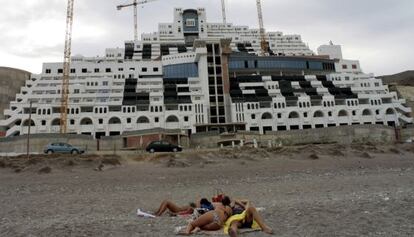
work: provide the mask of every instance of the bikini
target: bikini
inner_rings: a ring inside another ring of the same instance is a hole
[[[220,217],[217,211],[217,210],[213,212],[213,223],[215,223],[219,225],[220,227],[222,224],[222,223],[220,219]],[[224,208],[223,212],[226,216],[225,220],[226,219],[230,216],[229,212],[228,214]]]

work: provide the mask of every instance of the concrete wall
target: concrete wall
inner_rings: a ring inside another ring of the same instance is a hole
[[[218,147],[217,143],[234,140],[242,140],[245,142],[253,142],[254,138],[259,144],[266,146],[269,141],[273,144],[291,145],[306,144],[329,143],[349,144],[354,143],[392,143],[396,142],[395,132],[394,128],[380,125],[357,125],[353,126],[347,126],[324,128],[305,130],[298,130],[274,132],[269,133],[265,135],[261,135],[253,132],[242,132],[232,135],[220,135],[213,133],[203,134],[194,134],[191,138],[191,147]]]
[[[45,134],[34,134],[30,136],[30,153],[42,153],[44,147],[50,143],[55,142],[63,142],[68,143],[74,146],[85,148],[89,151],[96,151],[96,141],[91,136],[83,135],[75,135]],[[23,136],[3,138],[0,138],[0,153],[9,153],[13,152],[18,153],[25,153],[27,144],[27,136],[23,134]]]
[[[25,81],[30,79],[30,73],[22,70],[5,67],[0,67],[0,119],[4,119],[4,110],[9,108],[10,101],[13,101],[15,98],[17,93],[19,93],[22,86],[25,85]]]
[[[414,127],[407,127],[409,128],[402,129],[401,132],[401,141],[404,142],[414,142]]]
[[[218,142],[230,142],[236,140],[242,140],[246,143],[252,143],[254,138],[260,146],[267,146],[269,141],[274,145],[290,145],[307,144],[330,143],[346,144],[357,143],[391,144],[396,142],[395,132],[394,128],[380,125],[357,125],[353,126],[348,126],[325,128],[306,130],[282,131],[263,135],[253,132],[240,132],[236,134],[218,134],[214,132],[193,134],[189,142],[187,137],[182,137],[181,143],[185,148],[188,141],[192,147],[213,148],[218,146]],[[95,140],[91,136],[83,135],[38,134],[31,135],[30,152],[41,153],[46,145],[52,142],[66,142],[75,146],[85,147],[90,152],[95,152],[99,146],[99,151],[120,151],[126,149],[129,145],[135,148],[141,141],[136,137],[124,137],[120,136],[108,137],[104,137],[99,140]],[[18,137],[0,138],[0,153],[26,153],[27,136],[23,135]],[[414,140],[414,126],[400,131],[401,135],[401,141]],[[153,139],[158,141],[158,135]]]
[[[116,151],[120,150],[124,148],[123,139],[121,136],[115,136],[111,137],[102,137],[99,141],[99,150],[102,151]],[[95,149],[98,149],[98,147],[95,147]],[[97,139],[95,142],[98,141]]]

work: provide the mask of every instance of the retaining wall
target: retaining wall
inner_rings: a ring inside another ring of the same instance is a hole
[[[221,143],[243,140],[246,143],[252,143],[255,139],[259,145],[266,146],[270,143],[274,145],[288,145],[311,144],[335,143],[342,144],[362,143],[391,144],[396,142],[395,128],[380,125],[357,125],[353,126],[348,126],[302,130],[273,132],[263,135],[253,132],[240,132],[236,134],[219,134],[214,132],[193,134],[190,138],[190,147],[212,148],[217,147]],[[65,142],[77,146],[87,148],[88,152],[96,152],[99,146],[99,151],[119,151],[129,144],[124,144],[125,140],[123,136],[104,137],[99,140],[95,140],[92,136],[84,135],[36,134],[30,135],[30,152],[35,153],[41,153],[46,145],[52,142]],[[0,153],[26,153],[27,135],[15,137],[0,138]],[[401,130],[401,141],[413,140],[414,136],[414,127],[412,127]],[[183,145],[188,142],[187,138],[181,141]]]
[[[395,130],[394,128],[380,125],[357,125],[353,126],[348,126],[323,128],[304,130],[297,130],[273,132],[262,135],[252,132],[241,132],[234,134],[222,135],[210,133],[205,135],[201,134],[194,134],[191,138],[191,147],[204,147],[208,148],[217,147],[219,143],[223,143],[234,140],[235,141],[242,140],[246,143],[252,142],[255,140],[262,145],[266,145],[270,142],[275,145],[288,145],[311,144],[334,143],[342,144],[361,143],[395,143],[396,141]]]
[[[63,142],[68,143],[74,146],[85,148],[89,151],[96,151],[96,145],[97,141],[90,136],[84,135],[74,135],[66,134],[68,135],[52,134],[34,134],[30,136],[30,146],[29,153],[42,153],[44,147],[50,143],[55,142]],[[21,135],[23,136],[0,138],[0,153],[25,153],[27,149],[27,135]]]
[[[402,129],[401,132],[401,141],[404,142],[413,142],[414,140],[414,127],[407,127],[409,128]]]

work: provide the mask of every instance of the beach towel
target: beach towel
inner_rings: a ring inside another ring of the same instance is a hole
[[[226,234],[227,235],[232,222],[237,221],[243,221],[245,219],[246,215],[246,211],[244,211],[240,214],[238,214],[234,215],[227,219],[227,220],[224,225],[224,234]],[[251,229],[254,230],[259,230],[261,229],[259,225],[255,222],[257,221],[253,221],[253,223]],[[239,230],[243,230],[245,229],[241,229]]]
[[[228,235],[224,233],[223,229],[215,231],[208,231],[200,230],[193,232],[193,235],[199,235],[218,236],[224,236]],[[185,230],[187,226],[181,226],[175,228],[175,234],[178,235],[184,235],[183,233]],[[239,234],[248,233],[253,232],[260,231],[260,229],[239,229]]]
[[[156,218],[156,216],[152,215],[153,214],[147,213],[145,212],[140,209],[137,209],[137,215],[138,217],[151,218]]]

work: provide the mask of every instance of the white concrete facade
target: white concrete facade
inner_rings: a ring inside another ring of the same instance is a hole
[[[185,129],[196,133],[196,126],[211,123],[211,87],[209,81],[213,75],[209,68],[214,68],[214,79],[216,84],[222,73],[216,71],[225,71],[220,65],[212,65],[208,58],[214,56],[214,62],[221,61],[221,55],[210,54],[206,47],[185,46],[185,52],[179,53],[179,48],[170,47],[167,55],[161,55],[161,45],[185,45],[188,35],[192,36],[197,33],[199,40],[218,42],[222,39],[231,39],[231,49],[235,52],[240,52],[238,44],[250,45],[245,53],[251,55],[260,52],[259,31],[248,27],[217,23],[207,23],[205,9],[190,10],[186,19],[182,16],[186,10],[176,8],[174,12],[174,23],[160,24],[158,33],[142,34],[142,41],[134,42],[133,56],[128,60],[125,48],[116,48],[106,49],[104,57],[90,57],[76,56],[72,57],[68,119],[68,132],[76,134],[89,134],[97,137],[121,134],[125,132],[152,128]],[[372,75],[363,73],[358,61],[342,59],[341,47],[331,44],[319,48],[318,52],[335,60],[335,71],[325,76],[337,88],[350,88],[357,98],[343,99],[336,99],[315,75],[305,75],[304,77],[323,99],[316,104],[306,93],[295,93],[298,99],[293,104],[282,94],[278,81],[272,81],[269,76],[263,76],[261,81],[252,84],[266,89],[272,99],[270,107],[262,107],[260,103],[234,102],[229,97],[230,105],[226,123],[242,123],[246,125],[246,130],[255,130],[263,133],[269,130],[273,131],[359,124],[383,124],[393,126],[412,122],[412,118],[406,115],[412,111],[403,105],[405,101]],[[59,126],[61,93],[62,63],[44,63],[41,75],[32,75],[5,113],[6,119],[0,121],[0,125],[7,128],[6,136],[26,134],[30,123],[32,133],[59,133]],[[280,32],[267,32],[269,44],[276,58],[280,56],[307,56],[311,58],[314,54],[302,41],[300,35],[284,35]],[[134,104],[126,104],[127,81],[137,81],[133,93],[148,96]],[[180,102],[168,104],[168,83],[173,82],[174,95]],[[254,89],[245,89],[253,83],[239,83],[243,94],[255,93]],[[175,68],[183,66],[190,70],[184,81],[180,74],[184,71]],[[292,88],[300,88],[299,82],[292,81]],[[168,77],[166,69],[178,74]],[[198,32],[192,32],[194,25],[198,25]],[[151,52],[143,52],[149,44]],[[32,124],[28,121],[30,113],[32,118]],[[191,18],[196,11],[198,18]],[[28,108],[32,102],[32,111]]]

